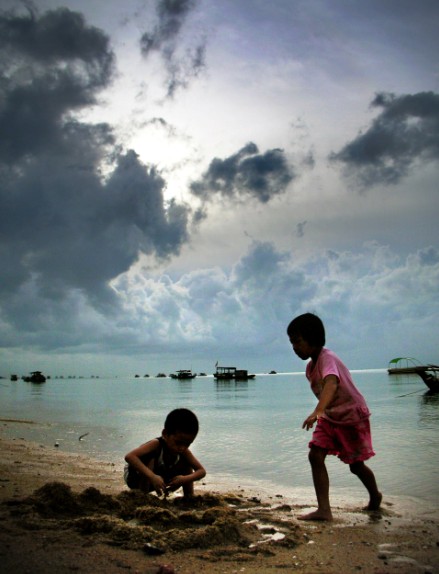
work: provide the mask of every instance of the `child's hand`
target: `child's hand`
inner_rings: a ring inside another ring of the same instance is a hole
[[[183,485],[185,481],[185,477],[183,475],[180,475],[173,477],[167,486],[167,490],[172,492],[183,486]]]
[[[316,412],[313,412],[312,414],[307,417],[303,423],[302,428],[302,429],[306,428],[306,430],[308,430],[313,427],[314,423],[318,420],[318,416]]]
[[[157,493],[160,497],[163,493],[166,493],[166,485],[162,477],[154,474],[152,478],[150,479],[152,484],[153,488]]]

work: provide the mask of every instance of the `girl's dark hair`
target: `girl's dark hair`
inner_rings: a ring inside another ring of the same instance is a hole
[[[311,313],[305,313],[292,320],[288,326],[287,331],[288,336],[291,338],[299,335],[312,346],[321,347],[325,346],[325,331],[323,323],[319,317]]]
[[[166,417],[164,428],[168,434],[173,434],[180,432],[197,435],[199,428],[198,419],[194,413],[188,409],[184,408],[180,408],[172,411]]]

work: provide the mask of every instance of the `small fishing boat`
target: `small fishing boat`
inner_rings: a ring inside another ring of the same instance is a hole
[[[420,367],[416,370],[416,374],[420,376],[428,388],[430,393],[439,393],[439,366],[435,365],[429,365],[425,367]]]
[[[172,373],[171,372],[170,377],[174,379],[184,380],[188,380],[192,379],[196,377],[196,373],[192,373],[192,372],[193,371],[185,369],[187,370],[179,370],[175,372],[177,373]]]
[[[247,370],[242,369],[238,369],[235,367],[223,367],[217,366],[216,371],[213,375],[215,379],[220,380],[246,380],[255,378],[255,374],[249,374]]]
[[[408,357],[398,357],[389,361],[388,368],[388,374],[407,374],[416,373],[418,368],[424,367],[416,358]]]
[[[24,379],[26,382],[39,383],[43,383],[46,381],[46,377],[39,371],[35,371],[31,373],[29,377],[25,377]]]

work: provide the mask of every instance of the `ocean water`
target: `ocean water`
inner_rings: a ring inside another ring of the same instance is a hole
[[[313,488],[307,454],[311,431],[301,430],[302,422],[315,406],[315,399],[302,372],[271,375],[257,375],[254,380],[234,382],[217,382],[210,376],[181,381],[166,378],[64,379],[51,379],[40,385],[0,379],[0,421],[3,436],[10,438],[23,438],[71,452],[76,452],[113,462],[122,472],[125,454],[145,441],[160,435],[166,414],[176,407],[188,407],[196,413],[200,422],[200,432],[191,449],[208,471],[207,480],[228,484],[263,486],[272,493]],[[415,375],[390,375],[384,370],[352,371],[355,382],[365,397],[372,412],[371,422],[375,455],[368,463],[374,471],[380,488],[386,495],[415,497],[439,505],[439,395],[429,396],[421,379]],[[335,457],[327,457],[331,484],[331,493],[365,497],[365,492],[357,478]],[[30,421],[34,424],[5,423],[9,419]]]

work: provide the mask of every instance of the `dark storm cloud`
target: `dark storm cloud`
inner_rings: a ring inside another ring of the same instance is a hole
[[[286,159],[283,151],[279,149],[273,149],[261,154],[255,144],[250,142],[237,153],[225,159],[214,158],[201,180],[191,183],[191,190],[194,195],[204,200],[210,199],[218,194],[224,197],[233,198],[242,198],[246,196],[251,196],[263,203],[267,203],[273,196],[281,194],[285,191],[288,185],[295,177]]]
[[[432,92],[421,92],[416,94],[398,96],[388,93],[378,93],[371,105],[382,110],[378,117],[374,119],[369,129],[344,147],[340,152],[331,154],[330,160],[343,163],[349,175],[354,175],[362,186],[381,184],[396,184],[420,161],[439,160],[439,95]]]
[[[159,19],[159,23],[151,34],[147,33],[143,35],[141,40],[142,50],[145,55],[154,50],[159,51],[165,48],[177,38],[184,23],[189,13],[193,8],[195,4],[194,0],[159,0],[157,3],[157,14]]]
[[[155,169],[142,165],[134,151],[121,152],[109,124],[89,124],[76,120],[73,114],[86,108],[95,101],[100,90],[110,82],[114,63],[108,40],[101,31],[88,27],[81,16],[67,10],[59,10],[39,16],[31,13],[24,15],[0,14],[1,40],[0,127],[0,265],[5,278],[0,284],[3,318],[16,325],[24,315],[36,322],[40,311],[49,317],[48,306],[66,312],[61,302],[70,299],[75,290],[97,309],[115,300],[109,282],[130,267],[143,252],[163,259],[177,252],[187,237],[188,208],[172,202],[166,206],[163,195],[165,182]]]
[[[205,40],[201,41],[196,45],[187,49],[183,55],[177,49],[185,22],[196,4],[195,0],[158,0],[157,8],[158,23],[152,32],[145,32],[140,40],[142,54],[146,57],[153,52],[159,53],[165,62],[167,73],[167,96],[172,97],[179,88],[185,88],[191,79],[198,76],[205,66]]]
[[[87,81],[94,80],[96,85],[105,84],[113,62],[113,56],[109,48],[108,38],[98,29],[87,25],[82,14],[70,11],[66,8],[59,9],[47,12],[39,17],[32,11],[24,16],[9,14],[0,15],[0,49],[10,49],[32,58],[35,62],[57,64],[61,62],[81,62],[88,67]]]
[[[66,145],[67,141],[60,123],[65,115],[94,103],[97,91],[110,83],[113,71],[114,57],[109,48],[107,38],[99,29],[87,27],[82,16],[64,8],[43,15],[39,18],[31,13],[23,16],[11,14],[0,14],[0,134],[0,159],[11,162],[17,162],[26,155]]]

